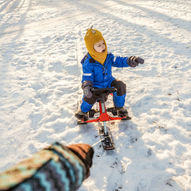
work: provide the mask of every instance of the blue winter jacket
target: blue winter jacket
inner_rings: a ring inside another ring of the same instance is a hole
[[[108,53],[107,56],[106,61],[105,59],[104,65],[96,61],[91,57],[89,53],[88,53],[81,62],[83,67],[82,84],[84,81],[88,81],[92,82],[93,86],[93,87],[102,88],[111,87],[111,84],[114,79],[115,81],[115,79],[112,75],[112,66],[115,67],[126,67],[130,66],[127,63],[128,57],[121,57],[119,56],[115,57],[112,53]]]

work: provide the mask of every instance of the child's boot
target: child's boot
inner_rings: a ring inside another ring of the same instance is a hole
[[[79,119],[80,120],[87,121],[88,119],[88,114],[84,112],[83,113],[80,109],[75,115],[75,117]]]
[[[127,109],[126,109],[122,107],[120,108],[116,108],[117,110],[117,115],[120,117],[127,117],[128,116],[128,112]]]

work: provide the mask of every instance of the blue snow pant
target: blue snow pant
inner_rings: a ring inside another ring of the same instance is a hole
[[[118,108],[119,108],[123,107],[125,103],[126,91],[126,84],[121,81],[117,80],[115,80],[111,83],[111,87],[113,87],[117,89],[117,90],[118,91],[113,93],[113,98],[114,106]],[[86,112],[90,111],[90,110],[98,98],[99,97],[94,94],[93,94],[91,98],[88,98],[84,96],[82,100],[81,109],[82,112]]]

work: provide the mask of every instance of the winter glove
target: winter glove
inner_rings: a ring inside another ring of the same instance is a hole
[[[89,177],[90,173],[90,168],[92,165],[92,159],[94,154],[94,150],[93,149],[90,145],[86,144],[75,144],[67,146],[68,150],[69,149],[77,156],[82,160],[85,166],[87,171],[86,170],[87,174],[86,172],[86,178]]]
[[[93,97],[91,96],[93,95],[91,89],[92,91],[92,83],[89,81],[84,81],[82,85],[83,92],[85,97],[89,98]]]
[[[128,60],[129,61],[127,61],[129,66],[134,67],[138,66],[138,64],[143,64],[144,63],[144,59],[143,59],[139,57],[134,56],[130,56]]]

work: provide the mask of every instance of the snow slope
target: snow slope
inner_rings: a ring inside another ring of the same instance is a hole
[[[113,69],[113,75],[127,84],[127,92],[126,105],[133,120],[126,122],[116,122],[110,125],[116,146],[115,153],[106,153],[96,143],[94,161],[90,176],[78,190],[83,191],[191,191],[191,91],[190,87],[191,79],[191,1],[171,0],[162,1],[156,0],[140,0],[136,1],[130,0],[107,0],[103,1],[93,0],[0,0],[0,148],[0,171],[4,170],[22,159],[27,157],[42,148],[56,141],[66,144],[84,142],[92,145],[99,141],[96,123],[81,127],[77,125],[74,115],[77,100],[81,98],[80,82],[81,78],[81,71],[80,60],[86,52],[83,40],[86,29],[92,25],[103,33],[110,51],[116,55],[127,56],[136,55],[145,58],[145,64],[134,68]]]

